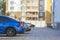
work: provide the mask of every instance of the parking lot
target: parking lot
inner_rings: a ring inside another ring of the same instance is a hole
[[[26,34],[17,34],[17,36],[13,37],[7,37],[4,35],[0,35],[0,40],[60,40],[60,30],[53,29],[47,28],[31,28],[33,29],[29,32],[24,33]]]

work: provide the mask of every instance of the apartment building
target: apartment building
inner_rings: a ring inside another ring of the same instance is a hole
[[[52,0],[6,0],[6,15],[16,19],[19,20],[29,23],[35,24],[37,28],[38,27],[44,27],[51,24],[51,10]]]

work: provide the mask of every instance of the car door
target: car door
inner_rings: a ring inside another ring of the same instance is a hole
[[[3,17],[0,17],[0,33],[4,33],[6,27],[8,22],[7,18]]]

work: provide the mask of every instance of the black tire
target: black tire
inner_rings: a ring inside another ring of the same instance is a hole
[[[27,29],[29,30],[26,30],[26,32],[31,31],[31,29]]]
[[[10,37],[12,36],[16,36],[16,31],[12,28],[8,28],[6,31],[6,35]]]

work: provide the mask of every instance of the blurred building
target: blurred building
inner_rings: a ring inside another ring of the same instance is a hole
[[[60,0],[53,0],[53,6],[54,18],[54,24],[53,22],[54,26],[53,24],[54,28],[59,29],[60,29],[60,4],[59,6]]]
[[[51,24],[51,15],[52,11],[51,8],[52,4],[52,0],[6,0],[6,15],[16,19],[19,20],[23,21],[37,25],[35,26],[37,27],[44,27]]]

